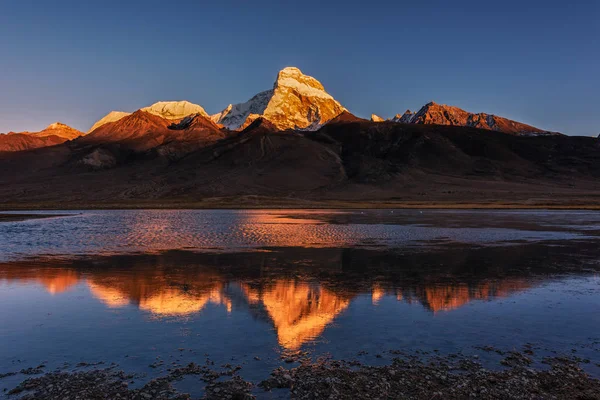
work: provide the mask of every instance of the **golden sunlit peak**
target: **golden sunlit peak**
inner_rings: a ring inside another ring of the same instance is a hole
[[[125,306],[129,303],[128,299],[122,292],[117,289],[108,287],[94,283],[95,282],[88,281],[87,283],[89,288],[92,295],[98,299],[103,303],[110,308],[120,308]]]

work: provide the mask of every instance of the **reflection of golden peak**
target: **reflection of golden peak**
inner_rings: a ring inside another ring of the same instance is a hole
[[[419,291],[418,296],[433,312],[454,310],[464,305],[473,300],[486,300],[495,297],[505,297],[515,292],[529,288],[531,286],[525,280],[517,279],[512,279],[491,283],[487,282],[472,286],[465,284],[459,284],[443,286],[439,285],[425,287]]]
[[[281,346],[291,350],[296,350],[304,343],[317,337],[321,334],[329,323],[348,306],[349,300],[343,299],[326,289],[319,286],[312,286],[306,283],[300,283],[292,281],[280,280],[261,295],[256,291],[246,286],[242,287],[250,300],[260,298],[273,322],[277,331],[278,340]]]
[[[129,293],[122,287],[116,288],[90,281],[87,282],[91,293],[109,307],[116,308],[127,305],[132,300],[138,300],[140,309],[150,312],[158,316],[180,316],[187,315],[201,311],[207,303],[221,304],[225,305],[228,312],[231,312],[231,302],[227,297],[222,294],[223,284],[217,283],[209,292],[200,294],[189,293],[176,288],[160,288],[153,293],[149,293],[143,286],[135,286],[135,292]],[[141,296],[136,299],[134,296]]]
[[[459,285],[457,286],[437,286],[429,287],[424,289],[424,296],[428,305],[433,312],[442,311],[446,311],[456,309],[470,301],[469,290],[468,285]]]
[[[92,295],[97,298],[109,307],[112,308],[118,308],[126,306],[129,302],[127,297],[123,293],[117,289],[108,287],[94,283],[95,282],[88,281],[87,283],[89,288]]]
[[[34,269],[22,275],[22,270],[10,268],[10,270],[2,271],[0,279],[16,279],[23,282],[37,282],[43,285],[50,294],[55,295],[66,291],[79,282],[79,273],[72,270],[64,270],[47,268]]]
[[[375,286],[372,291],[372,304],[377,306],[382,297],[384,297],[385,293],[385,290],[378,286]]]
[[[199,295],[195,295],[184,293],[177,289],[167,289],[140,301],[140,308],[159,316],[180,316],[187,315],[201,311],[207,303],[224,304],[227,308],[229,313],[231,309],[231,302],[221,292],[222,287],[212,289],[209,293]]]
[[[40,282],[47,288],[48,292],[54,295],[55,294],[61,293],[67,290],[72,286],[78,283],[79,278],[75,272],[71,271],[65,271],[65,273],[58,276],[52,277],[46,277],[40,278]]]

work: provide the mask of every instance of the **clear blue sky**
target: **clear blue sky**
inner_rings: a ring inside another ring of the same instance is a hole
[[[0,0],[0,132],[40,129],[57,120],[83,130],[111,110],[132,111],[160,100],[188,100],[203,106],[210,114],[219,111],[228,104],[245,101],[257,92],[270,88],[278,70],[286,66],[296,66],[320,80],[334,97],[355,114],[368,118],[372,112],[385,117],[421,106],[431,100],[461,107],[474,112],[489,112],[551,130],[580,135],[600,134],[600,0],[418,1],[262,1],[163,1]]]

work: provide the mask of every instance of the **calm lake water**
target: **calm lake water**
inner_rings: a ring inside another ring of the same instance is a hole
[[[143,373],[138,382],[163,374],[168,368],[193,361],[240,364],[244,379],[262,380],[288,356],[303,352],[314,358],[325,355],[377,364],[389,362],[394,356],[391,351],[479,354],[483,363],[497,363],[499,355],[481,350],[482,345],[517,351],[529,345],[540,355],[569,354],[590,361],[582,364],[593,376],[600,376],[600,212],[419,211],[157,211],[60,211],[47,213],[70,215],[0,224],[0,374],[44,364],[47,370],[88,368],[77,363],[115,363],[126,371]],[[0,380],[0,389],[12,387],[25,378],[20,374]],[[182,390],[197,390],[183,381]]]

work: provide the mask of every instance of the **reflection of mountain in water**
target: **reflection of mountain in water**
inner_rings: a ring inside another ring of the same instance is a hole
[[[487,282],[475,284],[436,285],[424,286],[415,288],[397,289],[393,293],[396,297],[398,301],[405,301],[408,303],[413,303],[418,302],[428,309],[435,313],[442,311],[450,311],[458,308],[474,300],[490,300],[496,298],[506,297],[514,293],[527,290],[533,285],[530,281],[523,279],[508,279],[503,281]],[[377,304],[376,299],[382,298],[381,289],[374,289],[373,294],[374,304]]]
[[[456,309],[472,301],[487,300],[526,290],[551,272],[548,265],[559,265],[562,270],[568,270],[573,248],[523,245],[500,249],[496,248],[448,251],[439,253],[402,254],[386,251],[335,249],[277,249],[271,252],[228,254],[198,254],[183,252],[170,252],[157,255],[117,256],[72,261],[0,264],[0,281],[43,285],[51,294],[58,294],[79,284],[86,285],[92,295],[108,307],[117,308],[133,305],[157,317],[188,316],[201,312],[209,303],[222,306],[229,312],[244,311],[273,323],[280,346],[293,350],[320,336],[333,321],[346,310],[358,295],[369,294],[374,306],[391,297],[405,303],[418,303],[434,313]],[[577,268],[585,268],[578,259]],[[580,255],[587,250],[580,248]]]
[[[35,266],[29,266],[5,264],[5,265],[0,264],[0,284],[3,280],[8,283],[15,282],[22,284],[42,284],[48,292],[52,294],[59,294],[69,290],[80,282],[81,273],[73,269],[55,268],[39,268]]]
[[[109,307],[114,308],[123,307],[133,302],[137,304],[141,310],[147,311],[156,316],[184,316],[199,312],[209,303],[225,305],[228,311],[231,312],[231,302],[221,291],[222,287],[216,287],[208,292],[195,294],[185,292],[180,289],[167,287],[154,293],[149,294],[144,297],[136,299],[132,298],[129,293],[116,288],[107,287],[96,283],[92,280],[88,280],[87,283],[93,296],[100,300]]]
[[[282,279],[263,289],[255,289],[246,284],[242,286],[243,290],[251,304],[261,303],[265,308],[276,329],[280,345],[288,349],[297,350],[302,344],[319,336],[335,317],[348,307],[350,300],[342,297],[319,285]]]
[[[200,271],[196,268],[171,270],[163,265],[159,265],[155,268],[137,267],[124,271],[111,271],[95,270],[86,274],[85,280],[93,295],[111,308],[123,307],[129,304],[135,304],[142,310],[149,312],[158,317],[175,316],[184,316],[199,312],[208,304],[224,305],[231,312],[231,302],[224,292],[225,284],[221,277],[215,273]]]

